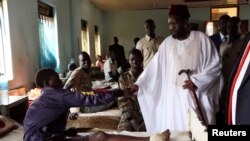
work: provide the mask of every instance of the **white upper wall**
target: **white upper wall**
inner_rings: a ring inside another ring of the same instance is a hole
[[[144,10],[140,11],[133,11],[111,12],[105,12],[103,15],[103,28],[104,26],[103,33],[103,45],[105,52],[108,52],[108,46],[112,44],[113,44],[113,37],[116,36],[119,38],[119,44],[123,45],[125,51],[125,55],[128,56],[128,52],[134,47],[134,38],[137,37],[141,38],[141,37],[145,36],[144,24],[145,20],[149,19],[149,18],[154,20],[156,25],[156,34],[162,36],[166,36],[168,30],[167,23],[167,17],[166,15],[167,11],[165,10]]]
[[[80,54],[81,48],[81,19],[87,21],[87,25],[89,34],[90,56],[92,61],[92,63],[94,63],[96,59],[95,54],[95,48],[94,31],[94,27],[95,25],[98,26],[100,34],[102,33],[102,11],[94,7],[89,1],[90,0],[70,0],[71,6],[71,10],[72,14],[71,18],[72,26],[72,47],[74,48],[75,60],[76,62],[77,60],[79,52]]]
[[[156,35],[160,35],[165,37],[169,35],[167,20],[168,16],[168,9],[163,9],[161,10],[141,10],[129,11],[107,12],[103,12],[103,28],[104,26],[103,33],[103,46],[105,51],[108,51],[108,46],[113,43],[113,36],[118,36],[120,44],[124,46],[126,56],[128,56],[128,52],[135,46],[133,40],[136,36],[141,38],[145,36],[144,25],[144,21],[149,18],[153,19],[156,24]],[[194,22],[199,24],[199,28],[201,31],[205,31],[205,23],[210,20],[210,7],[204,7],[200,8],[188,8],[191,16],[189,20],[190,22]],[[243,5],[239,7],[239,13],[240,13],[239,17],[243,20],[250,20],[249,13],[250,11],[250,5]],[[249,22],[249,28],[250,26],[250,21]]]
[[[128,56],[128,52],[134,47],[134,43],[133,41],[135,37],[137,37],[141,38],[145,36],[144,23],[147,19],[152,19],[155,21],[156,27],[156,34],[160,36],[166,37],[169,33],[168,26],[168,11],[167,9],[163,9],[161,10],[144,10],[132,11],[110,12],[105,12],[103,15],[103,25],[104,29],[103,36],[103,47],[105,47],[104,51],[108,51],[108,46],[112,44],[113,42],[113,36],[117,36],[119,39],[119,43],[124,46],[126,56]],[[204,24],[209,18],[210,17],[209,12],[209,8],[189,8],[191,16],[190,20],[192,23],[192,21],[200,24]],[[204,26],[199,28],[204,29]],[[202,16],[200,15],[198,14],[202,14]]]
[[[34,79],[34,75],[39,66],[39,53],[38,22],[37,24],[38,18],[37,1],[31,0],[7,0],[7,3],[9,16],[10,38],[12,50],[13,72],[13,80],[9,81],[9,89],[16,88],[16,87],[25,86],[30,87]]]
[[[12,49],[13,73],[13,80],[9,81],[9,89],[18,88],[16,87],[24,86],[30,89],[34,81],[35,72],[39,69],[39,45],[38,22],[38,7],[37,0],[7,0],[8,10],[9,16],[11,45]],[[71,49],[71,41],[69,11],[69,0],[43,0],[43,2],[47,3],[55,8],[55,14],[57,31],[58,39],[57,43],[59,47],[60,66],[61,70],[65,69],[70,58],[72,50]]]

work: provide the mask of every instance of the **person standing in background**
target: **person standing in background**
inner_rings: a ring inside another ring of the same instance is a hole
[[[230,18],[230,16],[226,15],[222,15],[219,19],[218,26],[219,32],[216,33],[210,36],[210,39],[213,41],[218,52],[220,53],[219,50],[220,52],[220,47],[221,43],[227,41],[225,40],[229,39],[229,37],[227,33],[227,22]]]
[[[145,37],[141,38],[137,43],[136,45],[136,49],[140,50],[142,52],[144,60],[143,59],[143,64],[144,68],[146,67],[155,54],[158,50],[159,46],[164,39],[163,37],[159,36],[156,35],[155,31],[156,27],[155,22],[151,19],[147,19],[144,24],[145,31],[146,33]]]
[[[223,82],[221,96],[221,101],[220,99],[221,107],[222,121],[225,121],[225,116],[227,113],[227,111],[222,110],[225,109],[226,98],[229,81],[230,75],[236,63],[244,44],[246,39],[246,35],[242,34],[241,33],[241,22],[240,18],[236,17],[232,17],[228,20],[227,25],[227,32],[230,37],[231,38],[227,41],[222,43],[220,47],[220,52],[222,64],[222,78],[221,78]]]
[[[213,42],[214,43],[217,50],[221,58],[223,58],[222,55],[223,57],[222,53],[226,45],[227,46],[231,44],[231,43],[229,39],[230,38],[227,32],[227,22],[228,22],[230,18],[231,17],[227,15],[223,15],[219,18],[218,25],[218,32],[210,36],[210,38]],[[223,73],[222,73],[220,81],[220,89],[219,91],[220,95],[219,99],[220,107],[218,113],[216,115],[216,120],[217,124],[223,124],[225,119],[224,120],[225,116],[223,111],[224,107],[223,109],[224,102],[222,96],[223,98],[223,85],[225,85],[224,82],[223,77]],[[222,66],[222,70],[223,72],[223,68]]]
[[[115,36],[113,39],[114,40],[114,44],[109,46],[109,53],[111,54],[112,51],[117,57],[116,59],[117,61],[117,66],[118,68],[124,64],[121,64],[125,61],[123,60],[126,60],[124,49],[124,48],[123,46],[119,44],[119,40],[118,37]]]
[[[247,33],[245,42],[242,47],[243,48],[232,72],[230,76],[231,76],[229,82],[227,93],[227,97],[226,101],[227,103],[226,112],[227,110],[226,119],[226,123],[229,125],[250,125],[250,73],[250,33]]]

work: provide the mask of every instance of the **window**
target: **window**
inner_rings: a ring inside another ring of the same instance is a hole
[[[82,47],[82,51],[84,51],[88,53],[89,54],[90,54],[89,47],[89,41],[88,34],[87,21],[83,20],[81,20],[81,37]]]
[[[213,34],[218,32],[218,22],[219,18],[223,15],[227,15],[226,14],[230,16],[230,17],[237,16],[238,16],[238,7],[223,7],[221,8],[211,8],[210,14],[211,20],[206,23],[206,31],[205,31],[208,36],[213,35]]]
[[[95,36],[94,34],[95,38],[95,56],[100,55],[101,55],[100,41],[100,36],[98,26],[94,26]]]
[[[205,33],[209,36],[213,35],[215,32],[218,32],[214,30],[214,22],[209,21],[209,22],[206,23],[206,29]]]
[[[39,1],[38,5],[39,19],[39,34],[40,54],[40,68],[49,67],[53,69],[58,72],[59,72],[59,56],[57,43],[56,36],[56,31],[54,17],[54,9],[53,7],[49,5]]]
[[[5,0],[4,1],[0,1],[0,82],[6,82],[9,80],[13,79],[12,65],[11,48],[10,44],[9,27],[7,9],[6,7],[7,5]]]
[[[221,16],[226,14],[230,16],[230,17],[237,16],[238,16],[238,7],[226,7],[224,8],[211,8],[211,21],[218,21]]]

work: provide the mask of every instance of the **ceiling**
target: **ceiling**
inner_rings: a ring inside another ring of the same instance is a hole
[[[248,4],[248,0],[90,0],[94,6],[105,11],[110,11],[129,10],[143,10],[160,9],[169,8],[169,5],[172,4],[184,4],[189,6],[187,7],[199,7],[218,6],[230,6],[240,4],[238,5]]]

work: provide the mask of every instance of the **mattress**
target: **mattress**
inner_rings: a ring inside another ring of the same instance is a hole
[[[78,119],[76,120],[68,120],[67,124],[67,128],[73,127],[78,128],[97,128],[104,129],[117,130],[117,127],[119,123],[121,115],[121,113],[118,107],[116,107],[104,111],[93,113],[79,113]]]
[[[207,128],[199,119],[196,113],[193,109],[190,109],[189,112],[189,130],[187,131],[169,131],[171,132],[170,141],[208,141],[208,137]],[[126,135],[140,137],[148,137],[154,133],[142,132],[134,132],[124,131],[120,132],[112,130],[105,130],[96,128],[90,131],[96,131],[100,130],[104,131],[109,134],[113,134]],[[80,136],[83,136],[91,134],[93,132],[87,132],[89,133],[84,132],[86,133],[79,133]]]

